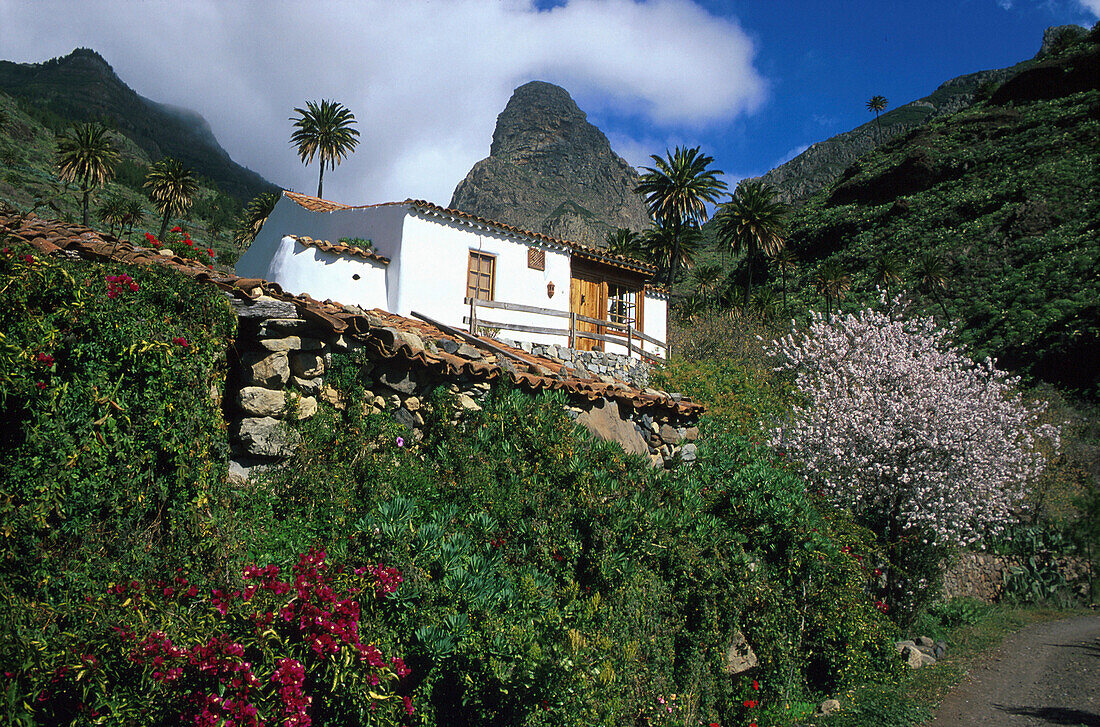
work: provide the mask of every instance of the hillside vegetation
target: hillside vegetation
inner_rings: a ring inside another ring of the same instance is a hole
[[[792,213],[786,245],[796,254],[793,268],[784,274],[767,260],[767,281],[755,304],[767,314],[799,314],[810,308],[825,309],[824,279],[831,279],[833,308],[855,309],[876,298],[883,264],[898,277],[886,287],[905,293],[953,327],[975,357],[994,356],[1004,368],[1096,398],[1100,381],[1100,202],[1096,171],[1100,166],[1100,101],[1097,35],[1095,29],[1087,38],[993,89],[988,99],[886,143],[847,169],[839,180]],[[698,277],[687,277],[680,290],[696,296],[693,307],[730,305],[744,293],[745,261],[732,262],[712,236],[710,248],[697,256],[697,270],[719,266],[705,290]]]
[[[29,102],[53,118],[61,118],[67,123],[75,121],[101,121],[110,125],[133,142],[153,163],[169,156],[178,159],[198,174],[213,180],[215,186],[243,204],[259,194],[278,190],[257,174],[235,163],[214,137],[206,120],[193,111],[160,104],[140,96],[119,79],[109,64],[95,50],[80,48],[68,55],[36,64],[20,64],[0,60],[0,91]]]
[[[81,217],[81,194],[77,184],[66,184],[58,178],[57,138],[72,126],[73,119],[35,101],[13,97],[0,91],[0,204],[23,212],[36,208],[40,214],[78,222]],[[90,221],[100,219],[100,211],[109,200],[140,203],[143,214],[123,231],[116,225],[112,230],[106,223],[94,222],[93,227],[112,231],[136,241],[146,231],[158,232],[161,215],[143,186],[154,160],[131,139],[114,128],[110,134],[112,144],[119,154],[112,181],[91,191]],[[191,207],[184,218],[173,218],[172,224],[182,225],[201,246],[214,249],[218,263],[231,266],[239,254],[231,235],[243,210],[241,203],[218,187],[212,180],[198,176],[198,188]]]

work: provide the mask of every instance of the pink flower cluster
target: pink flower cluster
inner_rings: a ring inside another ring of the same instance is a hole
[[[242,615],[254,626],[258,637],[271,628],[283,632],[282,643],[309,646],[302,659],[317,667],[349,647],[367,669],[367,680],[377,687],[385,676],[405,678],[411,671],[400,657],[385,658],[375,645],[362,643],[359,632],[360,605],[356,598],[362,589],[336,582],[345,570],[328,566],[324,550],[310,549],[293,568],[293,582],[282,581],[278,565],[247,565],[242,574],[247,585],[242,590],[212,589],[205,601],[230,624]],[[199,726],[258,727],[264,724],[260,711],[266,700],[279,699],[271,707],[278,710],[278,724],[294,727],[308,727],[311,723],[309,712],[312,698],[306,691],[307,665],[290,655],[278,659],[269,681],[277,686],[273,695],[249,662],[248,640],[237,641],[226,633],[218,633],[188,648],[176,644],[162,631],[153,631],[140,640],[128,627],[113,627],[127,646],[129,661],[147,668],[154,683],[191,695],[185,719]],[[131,610],[153,602],[175,603],[192,612],[203,596],[180,569],[172,579],[112,585],[107,591]],[[355,570],[357,576],[369,575],[378,596],[393,593],[404,579],[399,571],[380,564]],[[405,714],[415,712],[412,699],[401,697]],[[253,604],[240,613],[240,604]],[[317,654],[317,661],[304,657]]]
[[[278,667],[271,680],[279,685],[279,695],[283,705],[284,727],[309,727],[312,722],[307,710],[311,702],[311,697],[305,694],[302,688],[305,680],[305,671],[302,663],[294,659],[286,658],[278,661]]]
[[[106,276],[107,288],[107,297],[112,299],[116,297],[127,288],[132,292],[137,292],[139,288],[138,284],[128,275],[123,274],[112,276]]]
[[[371,568],[370,572],[375,577],[375,585],[376,595],[379,597],[395,593],[398,588],[403,581],[403,575],[398,569],[378,564]]]

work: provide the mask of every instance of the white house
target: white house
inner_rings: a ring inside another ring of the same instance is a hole
[[[601,338],[574,337],[573,348],[627,352],[627,330],[664,342],[666,335],[667,295],[649,283],[657,269],[652,265],[418,200],[362,206],[351,206],[284,191],[262,230],[235,266],[239,276],[264,278],[280,284],[288,292],[410,316],[414,311],[456,328],[470,330],[471,300],[477,300],[476,317],[480,328],[501,327],[509,339],[568,344],[569,337],[531,329],[567,330],[570,326]],[[644,341],[645,351],[663,356],[664,348]],[[579,321],[577,316],[613,323],[622,327]],[[630,342],[636,351],[640,340],[632,335]],[[372,243],[368,249],[356,239]],[[523,308],[543,309],[539,314]]]

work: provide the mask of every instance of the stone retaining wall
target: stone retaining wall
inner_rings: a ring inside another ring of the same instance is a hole
[[[965,596],[975,598],[988,603],[998,602],[1004,595],[1006,573],[1010,568],[1021,565],[1019,559],[1015,557],[964,551],[944,574],[943,597],[949,599]],[[1080,592],[1082,584],[1087,588],[1091,567],[1087,560],[1070,556],[1052,555],[1051,559],[1070,586]]]
[[[289,415],[306,420],[315,414],[321,401],[340,407],[348,405],[327,381],[334,355],[361,351],[361,379],[367,387],[365,399],[356,405],[370,408],[370,413],[386,413],[407,429],[413,441],[421,437],[424,424],[421,409],[434,390],[442,386],[453,395],[455,420],[465,412],[479,410],[490,388],[489,382],[465,375],[449,377],[432,374],[401,358],[387,358],[375,353],[360,340],[341,335],[300,317],[294,304],[269,298],[254,303],[231,300],[239,321],[237,342],[230,354],[230,368],[225,399],[226,418],[230,422],[233,445],[234,472],[244,476],[252,466],[268,464],[293,454],[296,434],[282,424]],[[590,401],[582,395],[571,395],[567,412],[600,438],[619,442],[626,451],[647,457],[652,466],[668,466],[696,459],[694,439],[699,435],[693,418],[674,413],[642,414],[628,404],[605,398]],[[474,346],[445,339],[421,343],[476,360],[485,355]],[[383,327],[377,331],[398,340],[410,334]]]
[[[559,362],[568,369],[579,375],[590,375],[603,378],[607,377],[619,381],[628,382],[640,388],[649,386],[649,376],[654,366],[649,361],[620,354],[597,351],[581,351],[558,345],[548,345],[526,342],[514,342],[500,337],[501,342],[513,346],[531,354],[548,358]]]

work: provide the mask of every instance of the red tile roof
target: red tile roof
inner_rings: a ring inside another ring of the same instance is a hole
[[[322,240],[316,240],[308,236],[288,235],[304,246],[317,248],[325,252],[350,255],[377,261],[384,265],[390,264],[390,259],[368,249],[353,245],[335,244]]]
[[[447,353],[443,347],[456,348],[445,342],[461,344],[461,340],[432,325],[379,310],[368,311],[329,300],[319,302],[307,295],[294,296],[284,292],[279,285],[262,279],[242,278],[234,274],[210,269],[196,261],[165,255],[154,249],[133,246],[128,242],[79,225],[40,218],[32,214],[23,215],[0,212],[0,236],[8,236],[8,242],[23,241],[45,254],[76,253],[82,257],[138,265],[160,265],[170,267],[202,284],[214,285],[244,303],[265,296],[293,304],[301,316],[335,333],[352,336],[362,341],[379,357],[403,360],[414,366],[445,376],[464,374],[479,379],[509,378],[515,385],[530,391],[561,390],[593,401],[602,397],[624,402],[639,410],[695,415],[703,412],[703,406],[688,399],[674,400],[666,394],[650,389],[643,391],[624,383],[606,383],[598,379],[576,377],[558,361],[530,355],[518,349],[491,341],[525,363],[520,365],[488,351],[466,351],[465,355]]]
[[[330,201],[294,192],[284,191],[285,196],[308,210],[318,212],[330,212],[351,209],[364,209],[387,206],[403,206],[432,214],[484,225],[507,233],[526,237],[555,246],[564,247],[571,250],[580,257],[601,262],[647,275],[651,275],[657,271],[657,266],[625,256],[611,253],[607,251],[524,229],[451,208],[446,208],[424,200],[408,199],[402,202],[395,202],[354,206]]]

